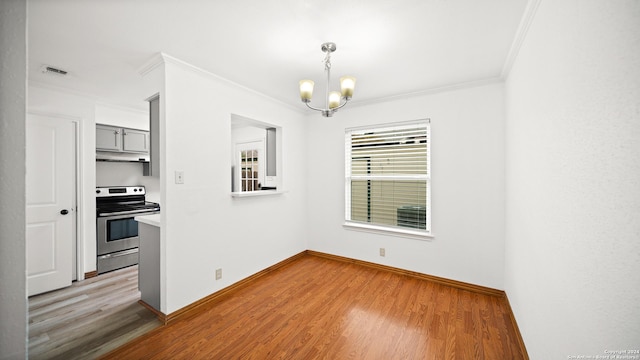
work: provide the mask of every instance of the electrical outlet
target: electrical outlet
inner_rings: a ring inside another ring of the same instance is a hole
[[[379,253],[381,257],[385,257],[386,253],[385,248],[380,248],[379,251]]]
[[[216,269],[215,274],[215,276],[216,280],[220,280],[222,277],[222,269]]]
[[[175,184],[184,184],[184,172],[182,171],[175,171]]]

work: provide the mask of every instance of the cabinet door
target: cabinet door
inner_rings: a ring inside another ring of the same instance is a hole
[[[127,129],[123,129],[123,149],[125,152],[148,153],[149,151],[149,132],[140,130]]]
[[[122,151],[122,138],[121,129],[116,127],[101,125],[96,125],[96,150],[103,151]]]

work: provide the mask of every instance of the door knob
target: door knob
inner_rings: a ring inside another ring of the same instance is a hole
[[[70,212],[66,209],[64,209],[60,211],[60,214],[65,215],[69,213]]]

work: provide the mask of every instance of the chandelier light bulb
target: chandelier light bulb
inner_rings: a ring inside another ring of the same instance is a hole
[[[301,80],[299,83],[301,100],[304,102],[310,102],[310,101],[312,97],[314,85],[314,81],[310,80]]]
[[[334,91],[329,93],[328,103],[329,109],[333,109],[337,108],[340,104],[341,97],[341,93],[336,91]]]
[[[344,98],[350,99],[353,95],[356,80],[354,77],[350,76],[345,76],[340,78],[341,89],[341,93]]]

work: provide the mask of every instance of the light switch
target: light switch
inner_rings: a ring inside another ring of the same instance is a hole
[[[175,184],[184,184],[184,172],[182,171],[175,171]]]

